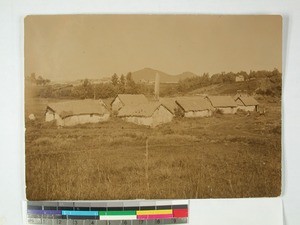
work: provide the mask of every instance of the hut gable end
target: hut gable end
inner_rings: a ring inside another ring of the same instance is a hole
[[[238,96],[236,100],[235,100],[238,106],[238,110],[239,109],[246,111],[257,111],[258,109],[258,107],[259,103],[251,96],[240,96],[239,98]]]
[[[117,111],[121,109],[121,108],[125,106],[129,106],[143,104],[148,103],[148,99],[142,94],[120,94],[115,97],[115,98],[111,103],[111,104],[113,111]]]
[[[120,94],[116,96],[117,97],[112,101],[112,105],[116,98],[117,98],[124,104],[122,105],[130,105],[143,104],[148,102],[148,99],[144,96],[146,95],[140,94]]]
[[[171,114],[175,114],[175,110],[177,107],[176,98],[171,98],[166,97],[162,98],[159,98],[159,102],[163,105],[170,111],[173,113]]]

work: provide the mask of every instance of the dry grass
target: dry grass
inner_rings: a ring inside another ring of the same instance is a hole
[[[26,138],[26,172],[27,196],[28,200],[81,199],[138,199],[151,197],[150,199],[171,198],[250,197],[275,196],[281,195],[281,140],[280,107],[279,103],[265,103],[267,113],[263,116],[254,113],[249,116],[241,113],[236,115],[220,115],[216,117],[191,119],[183,118],[153,129],[124,122],[115,118],[105,123],[91,124],[59,129],[52,125],[43,122],[43,112],[47,100],[40,99],[32,104],[27,100],[26,114],[34,112],[38,120],[31,122],[27,121]],[[149,141],[149,159],[148,164],[149,194],[147,190],[145,146],[147,137]]]

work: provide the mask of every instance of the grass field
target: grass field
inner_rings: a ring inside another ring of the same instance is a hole
[[[280,103],[265,101],[266,115],[261,115],[253,113],[248,116],[242,112],[235,115],[216,115],[210,118],[178,119],[153,129],[124,122],[116,118],[106,122],[97,124],[89,124],[66,128],[58,128],[53,124],[43,122],[43,115],[47,102],[58,100],[36,99],[26,100],[26,118],[30,113],[34,113],[37,119],[33,121],[26,121],[26,169],[27,199],[31,200],[82,199],[136,199],[149,198],[153,199],[170,198],[193,198],[248,197],[279,196],[281,192],[281,122]],[[145,154],[147,139],[149,156],[148,161]]]

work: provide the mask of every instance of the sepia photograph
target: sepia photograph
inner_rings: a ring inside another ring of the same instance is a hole
[[[273,197],[281,195],[281,164],[282,148],[281,144],[282,54],[282,17],[278,15],[31,15],[24,18],[24,37],[25,145],[26,199],[31,200],[100,200],[228,198]]]

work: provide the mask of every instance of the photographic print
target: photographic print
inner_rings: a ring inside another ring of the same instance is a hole
[[[25,138],[26,194],[28,200],[92,200],[226,198],[255,197],[272,197],[281,195],[281,113],[282,77],[282,17],[274,15],[115,15],[37,15],[24,18],[25,72],[24,76],[25,94]]]

